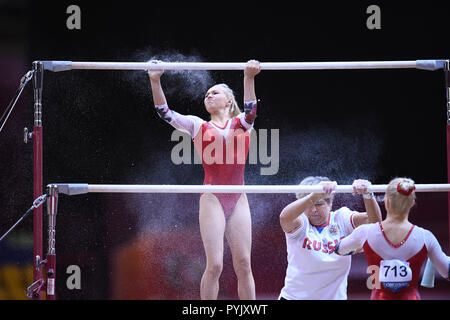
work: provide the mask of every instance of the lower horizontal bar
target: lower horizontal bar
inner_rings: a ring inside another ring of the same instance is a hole
[[[71,195],[86,193],[203,193],[207,192],[216,193],[291,193],[303,192],[305,193],[316,192],[321,192],[323,188],[319,185],[306,186],[304,185],[127,185],[123,184],[119,185],[106,184],[51,184],[57,186],[58,192]],[[416,184],[416,192],[450,192],[450,184]],[[352,193],[353,189],[352,185],[337,185],[335,193]],[[367,189],[369,192],[380,193],[386,192],[387,185],[373,185]]]
[[[150,62],[83,62],[61,61],[43,61],[44,69],[56,72],[78,69],[93,70],[155,70],[159,69],[168,70],[244,70],[246,63],[222,62],[223,63],[209,62],[161,62],[157,64]],[[411,60],[407,61],[368,61],[346,62],[260,62],[261,70],[315,70],[338,69],[385,69],[408,68],[428,70],[436,70],[444,67],[445,60]]]

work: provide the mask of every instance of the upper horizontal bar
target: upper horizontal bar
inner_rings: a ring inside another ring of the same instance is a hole
[[[150,62],[83,62],[61,61],[42,61],[45,70],[56,72],[79,69],[90,70],[187,70],[244,70],[246,63],[240,63],[226,62],[222,63],[206,62],[161,62],[157,64]],[[404,68],[428,70],[432,71],[443,68],[446,60],[411,60],[409,61],[370,61],[348,62],[260,62],[261,70],[316,70],[339,69],[393,69]]]
[[[86,193],[202,193],[206,192],[223,193],[292,193],[303,192],[307,193],[314,192],[321,192],[323,188],[319,185],[306,186],[304,185],[127,185],[123,184],[119,185],[91,184],[51,184],[51,186],[56,186],[59,193],[71,195]],[[450,184],[416,184],[416,192],[450,192]],[[352,193],[353,189],[352,185],[337,185],[335,193]],[[368,192],[385,193],[388,185],[373,185],[368,188]]]

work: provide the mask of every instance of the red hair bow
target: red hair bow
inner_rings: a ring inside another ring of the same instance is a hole
[[[402,183],[398,183],[397,187],[397,191],[402,194],[408,196],[416,189],[415,185],[410,186],[408,189],[404,189],[402,185]]]

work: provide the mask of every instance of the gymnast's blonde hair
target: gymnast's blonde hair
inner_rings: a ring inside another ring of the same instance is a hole
[[[388,197],[392,210],[398,212],[408,212],[413,205],[414,205],[416,196],[415,193],[414,181],[412,179],[404,177],[398,177],[391,180],[387,188],[385,195],[385,201]],[[403,190],[403,193],[399,192]]]
[[[223,88],[227,98],[232,99],[232,102],[229,111],[231,118],[233,118],[237,116],[241,113],[241,111],[236,101],[233,90],[226,84],[224,83],[219,83],[221,84],[216,84]]]

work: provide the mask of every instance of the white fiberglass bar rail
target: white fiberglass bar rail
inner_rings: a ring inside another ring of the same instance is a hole
[[[161,62],[157,64],[150,62],[83,62],[61,61],[42,61],[45,70],[49,70],[55,72],[79,69],[90,70],[153,70],[161,69],[168,70],[244,70],[246,63],[242,62]],[[431,71],[444,68],[445,60],[409,60],[407,61],[384,61],[330,62],[260,62],[261,70],[316,70],[339,69],[394,69],[403,68],[429,70]]]
[[[107,184],[89,184],[76,183],[72,184],[51,184],[51,186],[56,186],[59,193],[71,195],[87,193],[202,193],[206,192],[221,193],[274,193],[319,192],[322,190],[321,186],[287,185],[131,185],[121,184],[117,185]],[[450,192],[450,184],[416,184],[416,192]],[[338,185],[335,191],[337,193],[353,193],[352,185]],[[383,193],[386,191],[387,185],[373,185],[368,188],[368,192]]]

